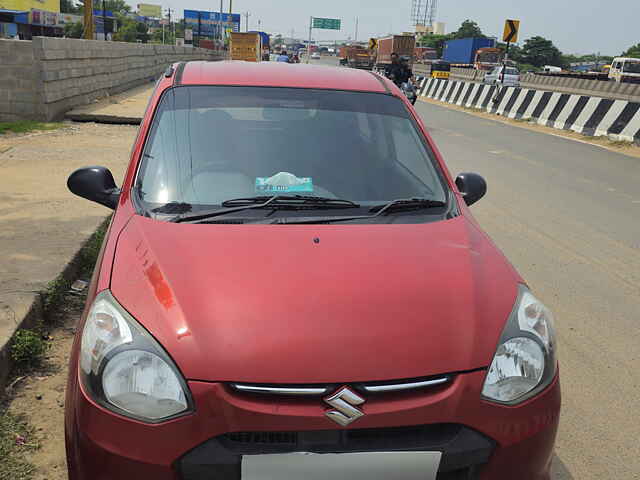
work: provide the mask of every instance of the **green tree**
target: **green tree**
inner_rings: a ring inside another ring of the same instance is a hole
[[[470,38],[485,37],[477,23],[467,18],[461,25],[457,32],[453,33],[453,38],[458,39],[466,38]]]
[[[445,42],[454,38],[451,34],[445,35],[428,34],[421,37],[419,42],[421,46],[432,48],[436,49],[438,58],[442,57]]]
[[[118,14],[117,17],[118,27],[118,31],[114,34],[113,38],[115,41],[128,42],[132,43],[137,42],[147,43],[149,39],[148,28],[146,24],[137,21],[122,14]]]
[[[164,43],[168,45],[175,45],[175,38],[173,34],[173,30],[171,26],[165,26],[164,37]],[[155,30],[151,37],[151,42],[163,44],[163,35],[162,28],[158,28],[160,29]],[[176,29],[176,35],[178,33]]]
[[[64,29],[64,36],[68,38],[82,38],[82,36],[84,29],[83,23],[79,22],[69,24],[65,24]]]
[[[60,9],[61,13],[73,14],[77,14],[80,13],[80,8],[75,4],[74,0],[60,0]]]
[[[123,0],[104,0],[105,10],[114,12],[114,14],[121,13],[131,13],[131,7]],[[102,0],[94,0],[93,8],[102,10],[103,5]],[[84,0],[78,0],[78,12],[83,14],[84,10]]]
[[[509,47],[509,52],[508,56],[510,60],[519,64],[523,62],[523,57],[522,48],[512,43]],[[496,46],[504,52],[506,52],[507,44],[498,41]]]
[[[637,45],[630,47],[627,51],[622,54],[622,56],[627,57],[636,58],[640,58],[640,43],[637,44]]]
[[[565,67],[567,66],[559,49],[554,45],[552,41],[539,36],[535,36],[526,40],[522,48],[522,63],[529,64],[539,68],[546,65]]]

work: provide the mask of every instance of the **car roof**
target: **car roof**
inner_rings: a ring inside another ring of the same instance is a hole
[[[327,89],[388,93],[385,81],[379,76],[370,72],[362,70],[303,64],[289,64],[282,62],[263,62],[221,61],[217,62],[195,61],[186,63],[179,82],[182,85],[199,85],[256,86]]]

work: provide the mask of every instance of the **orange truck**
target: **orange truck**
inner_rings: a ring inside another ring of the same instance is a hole
[[[340,60],[340,65],[347,65],[348,63],[348,55],[350,47],[346,46],[342,46],[339,50],[338,56]]]
[[[231,37],[230,48],[231,60],[238,60],[252,62],[259,62],[261,59],[261,53],[262,49],[261,44],[261,38],[259,33],[242,33],[232,32]]]
[[[373,59],[370,50],[362,47],[350,47],[347,52],[347,64],[352,68],[372,70],[373,66]]]
[[[479,48],[476,53],[475,58],[474,66],[476,70],[480,70],[487,71],[493,70],[494,67],[502,65],[503,61],[504,54],[502,50],[498,48],[484,47],[486,48]]]
[[[397,53],[400,57],[405,56],[409,58],[410,63],[413,63],[415,47],[415,37],[412,35],[394,35],[387,37],[378,39],[376,63],[376,67],[383,68],[390,64],[391,64],[391,53]]]

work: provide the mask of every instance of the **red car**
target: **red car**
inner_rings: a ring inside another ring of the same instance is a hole
[[[115,210],[97,265],[71,357],[65,421],[69,479],[239,480],[264,479],[548,479],[561,406],[553,318],[475,221],[467,207],[485,195],[487,185],[479,175],[468,173],[452,178],[419,116],[398,88],[377,74],[359,70],[303,65],[295,69],[278,63],[193,62],[173,65],[158,82],[141,125],[122,187],[118,189],[109,170],[95,166],[73,172],[67,183],[72,192]]]

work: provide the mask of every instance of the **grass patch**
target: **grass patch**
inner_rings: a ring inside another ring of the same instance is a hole
[[[109,216],[97,229],[88,240],[80,251],[77,259],[79,268],[78,273],[79,277],[89,279],[91,276],[106,234],[111,218]],[[61,274],[54,280],[49,283],[42,294],[44,313],[46,319],[52,318],[54,312],[60,310],[63,305],[66,296],[71,286],[71,281]]]
[[[26,329],[21,329],[14,334],[10,349],[12,359],[18,369],[26,370],[36,367],[40,365],[48,346],[47,342],[43,338],[42,333],[38,331]]]
[[[632,142],[621,140],[610,140],[609,139],[608,144],[613,147],[626,148],[633,147],[636,145]]]
[[[26,121],[8,122],[0,122],[0,135],[5,134],[10,132],[15,133],[25,133],[33,131],[43,131],[59,129],[63,126],[61,123],[46,123],[24,120]]]
[[[26,460],[26,454],[30,451],[35,450],[40,446],[34,441],[35,437],[34,429],[22,418],[17,417],[9,413],[4,410],[0,410],[0,480],[27,480],[32,478],[36,468]]]
[[[46,319],[50,313],[59,308],[62,304],[66,294],[72,283],[61,274],[57,278],[50,282],[48,284],[43,293],[43,306]]]
[[[79,259],[80,265],[80,276],[87,278],[91,276],[106,234],[111,219],[110,215],[98,228],[80,251]]]

